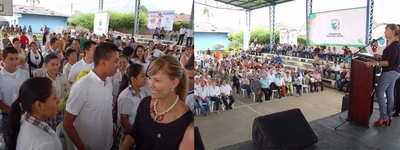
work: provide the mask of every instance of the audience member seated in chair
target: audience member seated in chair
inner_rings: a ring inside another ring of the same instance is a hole
[[[350,71],[346,69],[345,70],[344,69],[340,75],[340,77],[337,81],[336,79],[337,87],[338,91],[343,91],[343,87],[347,84],[349,83],[350,79]],[[348,92],[349,86],[347,86],[346,93]]]
[[[236,86],[236,93],[239,93],[240,91],[240,78],[241,78],[239,74],[239,72],[235,72],[235,74],[232,79],[233,83],[233,87],[235,88]]]
[[[327,71],[329,73],[331,70],[332,72],[332,65],[328,63],[330,62],[328,61],[326,61],[325,66],[323,70],[323,76],[326,77],[327,77],[326,74]]]
[[[231,89],[230,85],[226,84],[226,81],[228,80],[224,80],[223,79],[222,84],[220,87],[221,95],[222,93],[221,99],[222,97],[223,102],[225,105],[227,110],[232,109],[232,105],[235,101],[234,97],[232,95],[232,87]],[[228,97],[230,101],[228,105],[227,102],[227,101]]]
[[[208,97],[209,93],[209,89],[206,87],[204,82],[202,80],[200,83],[201,85],[202,86],[196,89],[196,93],[195,93],[197,97],[196,101],[198,102],[199,106],[200,109],[202,114],[206,116],[208,115],[208,111],[210,107],[211,103]],[[202,105],[205,104],[206,104],[206,106]]]
[[[286,86],[284,81],[282,77],[281,79],[281,73],[278,73],[278,78],[275,79],[274,82],[277,88],[279,95],[279,100],[282,96],[284,97],[286,96],[282,94],[282,89],[285,85]]]
[[[170,41],[172,41],[172,39],[174,36],[177,42],[178,40],[178,32],[175,30],[174,30],[170,32]]]
[[[292,74],[292,84],[294,88],[295,86],[297,94],[299,94],[299,96],[301,96],[301,92],[300,92],[302,88],[302,86],[300,80],[297,76],[296,74]]]
[[[328,73],[328,77],[327,78],[329,79],[332,72],[333,74],[334,72],[335,76],[333,80],[336,80],[337,78],[337,74],[340,74],[340,66],[336,63],[338,62],[334,62],[334,64],[331,69]]]
[[[312,76],[312,72],[311,71],[307,71],[307,74],[304,76],[305,80],[305,84],[308,84],[310,88],[310,92],[313,93],[314,79]]]
[[[265,96],[265,100],[270,100],[272,94],[272,90],[270,88],[270,82],[265,73],[263,73],[262,76],[261,80],[260,78],[261,89]]]
[[[314,77],[314,91],[318,92],[319,91],[318,88],[318,83],[320,86],[322,92],[323,90],[323,85],[321,76],[318,71],[319,70],[314,70],[313,79]]]
[[[219,107],[221,103],[220,95],[221,95],[220,89],[217,85],[216,87],[216,82],[215,80],[213,81],[212,82],[211,86],[207,87],[209,88],[209,93],[210,99],[211,101],[215,101],[216,112],[217,114],[221,113],[219,111]]]
[[[294,92],[293,91],[292,78],[289,71],[287,71],[286,73],[286,77],[285,75],[284,80],[286,85],[287,93],[293,95]]]
[[[258,79],[259,78],[254,78],[253,82],[251,84],[252,91],[254,92],[256,100],[256,102],[260,102],[260,103],[262,102],[262,98],[261,98],[263,95],[263,93],[261,89],[261,84]]]
[[[250,98],[251,90],[250,84],[250,80],[249,80],[246,72],[245,74],[244,72],[243,77],[241,80],[241,87],[242,89],[246,89],[248,98]]]

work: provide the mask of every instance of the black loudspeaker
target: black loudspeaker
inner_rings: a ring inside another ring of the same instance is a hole
[[[304,148],[311,145],[317,143],[318,139],[305,118],[299,109],[293,109],[268,115],[262,116],[255,118],[253,124],[252,135],[253,141],[258,148],[263,149],[295,149]]]
[[[205,150],[205,149],[200,133],[198,127],[195,127],[195,134],[194,132],[195,138],[194,136],[195,140],[195,144],[194,142],[195,146],[195,150]]]
[[[350,97],[349,99],[349,94],[346,93],[344,97],[343,95],[342,104],[341,112],[347,111],[349,107],[349,103]]]

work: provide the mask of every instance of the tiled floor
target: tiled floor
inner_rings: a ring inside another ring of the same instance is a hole
[[[240,95],[234,94],[236,100],[234,109],[222,111],[220,114],[212,113],[208,116],[199,115],[195,117],[195,125],[198,126],[206,149],[215,149],[241,142],[251,140],[251,134],[253,122],[256,117],[295,108],[299,108],[302,112],[308,121],[310,121],[326,117],[339,113],[341,109],[342,98],[344,94],[343,92],[339,92],[333,89],[326,88],[324,92],[309,93],[305,93],[300,96],[288,96],[281,99],[276,98],[270,101],[259,103],[253,103],[251,98],[244,98]]]

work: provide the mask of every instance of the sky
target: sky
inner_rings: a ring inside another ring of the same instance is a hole
[[[53,10],[64,14],[71,15],[71,2],[72,4],[72,13],[77,11],[84,12],[98,12],[99,0],[40,0],[39,6],[36,2],[35,6],[45,7],[45,8]],[[152,11],[165,10],[175,10],[176,13],[180,13],[191,14],[192,2],[191,0],[141,0],[141,5],[145,6],[148,10]],[[130,12],[134,12],[135,8],[135,0],[103,0],[103,11],[111,10],[114,11]],[[13,0],[13,4],[22,5],[30,5],[30,3],[25,0]]]
[[[306,23],[306,0],[297,0],[281,4],[275,6],[275,23],[283,23],[287,25],[292,28],[298,28]],[[399,13],[398,9],[400,5],[400,0],[375,0],[374,7],[374,21],[381,23],[395,23],[400,24],[400,17],[394,15]],[[209,8],[214,17],[209,20],[220,25],[230,26],[234,29],[244,29],[245,25],[245,20],[246,16],[244,11],[236,11],[221,9]],[[325,11],[359,7],[367,7],[367,0],[313,0],[313,12],[320,12]],[[251,11],[251,28],[258,27],[262,27],[269,26],[269,7],[255,10]],[[205,16],[202,16],[202,12],[205,6],[199,4],[195,4],[195,22],[206,22]],[[215,1],[211,0],[207,0],[207,3],[212,3],[213,6],[216,6]],[[196,2],[204,3],[205,0],[196,0]]]

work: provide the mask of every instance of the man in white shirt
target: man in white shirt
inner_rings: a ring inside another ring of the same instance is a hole
[[[162,42],[158,36],[156,36],[155,43],[156,44],[162,44]]]
[[[202,80],[200,83],[201,86],[195,90],[197,95],[196,94],[197,99],[196,100],[198,104],[202,114],[206,116],[208,115],[208,111],[210,108],[211,102],[209,98],[209,90],[208,88]],[[206,104],[206,106],[203,105]]]
[[[117,70],[119,56],[118,53],[118,49],[114,44],[108,43],[100,43],[96,48],[93,55],[94,69],[90,71],[90,73],[81,79],[72,86],[68,101],[66,107],[66,111],[63,124],[65,131],[77,149],[111,149],[113,142],[113,133],[112,110],[112,94],[113,86],[109,77],[114,76]]]
[[[336,80],[337,78],[337,74],[340,74],[340,66],[336,64],[338,63],[336,62],[334,62],[334,64],[331,69],[332,70],[328,71],[328,77],[327,78],[329,79],[332,72],[333,74],[334,72],[335,76],[333,80]]]
[[[93,55],[96,47],[96,43],[94,41],[90,41],[90,40],[84,43],[84,50],[85,54],[84,58],[79,61],[72,66],[68,77],[69,82],[71,83],[75,82],[76,79],[80,72],[84,71],[85,70],[90,70],[94,68],[93,59]]]
[[[16,99],[18,96],[19,89],[22,83],[30,77],[28,72],[25,70],[18,68],[17,67],[17,66],[19,62],[19,57],[17,49],[15,47],[9,46],[11,47],[6,47],[3,51],[3,59],[2,59],[5,64],[5,66],[0,72],[0,106],[2,117],[2,129],[4,136],[4,141],[7,145],[8,139],[8,117],[11,105]]]
[[[187,28],[187,32],[186,30],[187,34],[186,46],[188,46],[192,45],[194,34],[194,32],[191,26],[188,30]]]
[[[228,79],[224,79],[223,81],[222,79],[222,85],[220,87],[220,91],[222,95],[221,97],[223,101],[223,102],[225,105],[227,110],[232,109],[232,105],[235,101],[234,97],[232,95],[232,89],[230,85],[226,84],[226,80]],[[228,98],[230,99],[230,103],[228,105],[227,101],[227,97]]]
[[[274,82],[277,87],[277,88],[279,95],[279,100],[282,96],[282,91],[281,93],[282,87],[286,86],[285,85],[285,82],[281,76],[281,73],[278,73],[278,78],[275,79]]]
[[[177,43],[177,45],[182,45],[186,31],[186,28],[182,25],[180,30],[179,33],[180,31],[179,39]]]

